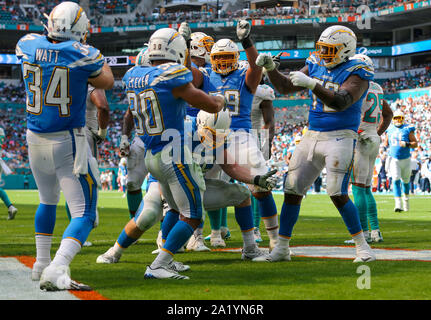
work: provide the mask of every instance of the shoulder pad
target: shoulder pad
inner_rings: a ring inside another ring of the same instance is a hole
[[[43,37],[42,35],[34,33],[29,33],[22,37],[18,42],[15,49],[15,52],[18,59],[24,58],[25,59],[29,59],[28,53],[29,55],[28,47],[32,44],[31,40],[39,39],[39,38]]]
[[[274,100],[275,98],[274,90],[270,87],[268,85],[264,84],[265,85],[259,85],[256,91],[255,95],[259,97],[263,100]]]
[[[319,60],[317,58],[314,53],[312,54],[306,59],[306,63],[317,64],[319,64]]]
[[[199,71],[200,71],[202,72],[204,76],[209,77],[209,70],[211,69],[204,67],[199,67]]]
[[[75,50],[76,51],[80,53],[77,55],[83,57],[77,60],[76,60],[68,65],[69,68],[81,67],[84,66],[96,64],[103,64],[104,62],[104,57],[99,50],[89,45],[85,45],[80,43],[76,41],[72,45],[72,46]]]
[[[172,80],[178,78],[179,80],[183,80],[184,76],[191,74],[191,72],[186,66],[175,63],[166,63],[168,64],[163,64],[156,67],[162,72],[152,81],[153,82],[149,85],[154,86],[161,82],[166,81]]]
[[[365,63],[361,60],[354,59],[356,60],[349,60],[346,64],[345,70],[348,72],[352,73],[361,74],[365,75],[365,77],[374,77],[374,68],[373,68]]]

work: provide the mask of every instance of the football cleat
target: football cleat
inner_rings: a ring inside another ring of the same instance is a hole
[[[225,227],[221,227],[220,232],[221,230],[221,236],[223,240],[229,240],[231,238],[231,234],[229,228]]]
[[[262,242],[263,241],[259,229],[255,228],[254,230],[254,234],[255,242],[258,243]]]
[[[91,291],[91,287],[84,284],[79,283],[75,281],[70,278],[70,268],[65,265],[59,265],[51,264],[43,270],[41,277],[39,285],[41,290],[51,291],[68,290]]]
[[[194,235],[192,235],[186,247],[187,251],[194,251],[198,252],[211,251],[211,249],[206,246],[205,246],[202,235],[200,235],[196,238]]]
[[[92,243],[89,241],[85,241],[83,245],[83,247],[88,247],[92,246]]]
[[[146,279],[166,279],[185,280],[190,279],[189,277],[181,275],[177,272],[171,269],[167,266],[160,266],[156,268],[151,268],[151,266],[148,266],[145,272],[144,277]]]
[[[403,210],[403,209],[395,207],[394,210],[394,212],[402,212]]]
[[[190,266],[188,265],[186,265],[181,262],[176,261],[172,260],[168,265],[168,268],[174,271],[178,272],[182,272],[190,270]]]
[[[353,263],[364,263],[369,262],[377,260],[376,259],[375,255],[372,250],[367,243],[366,246],[356,247],[356,257],[353,261]]]
[[[264,257],[265,259],[268,255],[268,252],[257,247],[257,244],[256,246],[250,249],[245,250],[243,247],[242,252],[242,257],[241,255],[242,260],[251,260],[260,257]]]
[[[33,266],[32,270],[31,279],[34,281],[39,281],[41,277],[41,275],[44,270],[49,264],[44,264],[37,261],[36,261]]]
[[[8,209],[8,216],[7,220],[13,220],[15,217],[18,211],[19,210],[12,205],[10,205]]]
[[[254,258],[252,261],[257,262],[271,262],[286,261],[290,261],[291,259],[290,254],[290,250],[289,248],[285,249],[274,248],[269,255],[265,255]]]
[[[96,262],[96,263],[103,264],[109,264],[118,263],[121,257],[121,254],[116,253],[114,249],[114,247],[111,247],[103,254],[97,257]]]
[[[370,238],[372,242],[383,242],[383,238],[380,231],[377,228],[376,230],[372,230],[371,233],[371,234]]]
[[[226,247],[226,243],[225,242],[221,237],[211,237],[210,242],[211,246],[216,248],[221,247]]]

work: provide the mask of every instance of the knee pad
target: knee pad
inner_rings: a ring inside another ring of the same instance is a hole
[[[152,227],[155,224],[161,220],[163,216],[163,208],[160,193],[157,193],[149,191],[145,196],[141,204],[136,213],[135,222],[137,226],[141,231],[145,231]]]

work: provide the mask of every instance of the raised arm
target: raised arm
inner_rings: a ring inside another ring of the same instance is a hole
[[[262,67],[256,64],[256,60],[258,56],[258,53],[256,49],[250,36],[251,26],[249,22],[245,20],[240,20],[237,25],[237,29],[236,30],[238,39],[240,40],[243,47],[245,51],[249,65],[249,68],[247,69],[245,82],[250,91],[254,94],[262,78]]]
[[[269,144],[271,147],[275,132],[275,126],[274,113],[273,102],[270,100],[263,100],[260,105],[260,110],[261,108],[264,124],[264,129],[267,129],[269,132]]]

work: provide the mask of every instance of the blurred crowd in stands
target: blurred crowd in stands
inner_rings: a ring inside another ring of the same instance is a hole
[[[189,22],[211,22],[223,20],[229,20],[241,18],[258,19],[272,18],[285,19],[290,18],[325,17],[337,15],[354,15],[359,5],[368,5],[372,11],[396,6],[402,3],[418,2],[419,0],[412,1],[398,0],[393,1],[379,0],[323,0],[319,1],[299,0],[297,7],[272,6],[254,9],[228,10],[216,10],[214,1],[208,5],[205,11],[196,10],[192,11],[184,9],[179,5],[177,11],[163,11],[158,7],[152,13],[146,8],[142,11],[137,7],[141,0],[97,0],[89,2],[89,17],[94,26],[117,26],[162,23],[178,23],[185,20]],[[0,4],[0,22],[31,23],[35,19],[40,21],[43,13],[49,13],[58,2],[50,0],[46,1],[37,0],[25,2],[27,6],[19,7],[20,0],[2,0]],[[116,19],[103,19],[108,16]],[[219,4],[223,8],[223,0]]]

